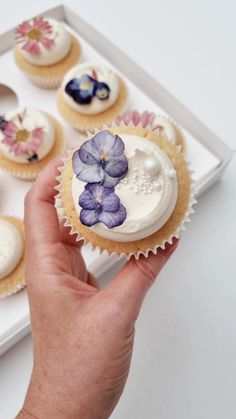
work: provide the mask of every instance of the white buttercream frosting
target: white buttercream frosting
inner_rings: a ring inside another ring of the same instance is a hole
[[[30,53],[23,48],[25,40],[18,42],[18,46],[23,57],[29,62],[34,65],[41,66],[52,65],[57,63],[63,59],[69,52],[71,48],[71,35],[66,29],[63,23],[50,18],[44,18],[50,24],[51,28],[51,33],[47,34],[47,38],[55,40],[48,50],[42,43],[39,43],[39,53],[35,54]]]
[[[111,107],[116,101],[119,95],[119,80],[116,74],[112,70],[100,65],[95,65],[91,63],[85,63],[74,67],[67,73],[65,77],[62,85],[63,91],[63,96],[65,101],[70,108],[82,114],[89,115],[98,114],[103,112],[107,109]],[[75,102],[72,97],[65,92],[65,87],[67,83],[73,79],[82,77],[84,75],[92,76],[94,69],[96,73],[98,81],[105,83],[109,86],[110,90],[109,97],[104,100],[100,100],[98,97],[94,96],[90,104],[80,104]]]
[[[125,207],[127,211],[127,215],[126,219],[122,225],[109,229],[105,224],[101,223],[96,224],[90,228],[98,235],[105,238],[116,241],[127,242],[144,238],[159,230],[167,221],[171,215],[175,207],[178,193],[178,185],[175,170],[172,163],[164,151],[161,150],[157,145],[150,141],[141,137],[133,135],[120,135],[125,145],[125,154],[128,160],[128,172],[126,176],[115,188],[115,192],[119,197],[121,202]],[[85,183],[79,180],[74,176],[72,180],[72,193],[75,208],[79,218],[81,208],[78,203],[79,197],[84,189]]]
[[[24,247],[22,237],[18,229],[13,225],[11,223],[4,220],[0,220],[0,279],[2,279],[11,273],[15,269],[22,257]]]
[[[54,127],[50,119],[43,113],[37,110],[27,108],[26,110],[22,109],[18,109],[8,112],[5,116],[6,121],[11,121],[15,124],[17,128],[22,129],[22,127],[30,133],[37,128],[43,128],[42,143],[37,150],[38,160],[43,159],[50,151],[52,149],[55,139],[55,134]],[[7,158],[18,163],[28,163],[29,154],[24,154],[16,155],[10,151],[10,146],[1,142],[4,138],[4,133],[0,131],[0,152]],[[18,116],[18,115],[24,113],[24,116],[21,123]]]
[[[162,134],[166,135],[169,141],[174,145],[178,144],[177,143],[177,139],[175,130],[172,124],[165,116],[161,115],[157,115],[154,120],[152,124],[152,126],[156,129],[157,125],[159,126],[158,129],[161,135]]]

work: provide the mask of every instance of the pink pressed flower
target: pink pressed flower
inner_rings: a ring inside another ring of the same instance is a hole
[[[26,21],[19,25],[16,30],[16,41],[19,43],[23,43],[23,49],[29,53],[35,55],[40,52],[40,45],[49,50],[54,43],[54,39],[49,38],[48,35],[52,33],[52,28],[48,21],[43,19],[42,17],[35,17],[32,22]]]
[[[117,125],[119,125],[122,123],[128,126],[131,122],[134,126],[140,125],[139,124],[144,128],[146,128],[149,124],[154,129],[153,125],[155,118],[155,114],[147,111],[140,113],[138,111],[134,111],[128,113],[123,116],[118,116],[116,120]]]
[[[43,129],[39,127],[34,129],[30,131],[24,128],[23,123],[24,118],[24,114],[19,116],[18,120],[20,124],[16,125],[13,121],[6,122],[6,125],[3,130],[4,138],[1,142],[9,146],[9,151],[16,155],[23,155],[25,154],[30,155],[36,153],[36,152],[42,143]]]

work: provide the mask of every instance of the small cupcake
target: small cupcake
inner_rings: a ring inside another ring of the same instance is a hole
[[[70,226],[72,234],[76,232],[78,240],[83,239],[94,247],[129,258],[133,255],[138,259],[141,254],[147,256],[149,252],[155,253],[159,247],[164,248],[166,243],[172,243],[173,237],[178,237],[185,221],[189,221],[189,215],[192,211],[192,206],[194,202],[193,193],[193,187],[190,174],[182,153],[162,135],[149,127],[119,126],[114,125],[110,128],[89,136],[87,140],[67,158],[61,170],[61,174],[58,179],[58,201],[61,215],[65,220],[65,225]]]
[[[86,63],[72,68],[66,75],[58,94],[58,107],[60,112],[67,122],[75,128],[83,132],[86,132],[100,127],[104,124],[109,124],[120,114],[124,112],[127,105],[127,89],[125,83],[122,78],[114,73],[113,71],[102,66]]]
[[[16,64],[34,84],[42,88],[49,89],[55,89],[60,85],[66,72],[79,61],[81,53],[81,48],[78,40],[67,31],[63,23],[50,18],[37,17],[30,21],[26,21],[19,25],[16,30],[16,44],[14,52]]]
[[[23,222],[17,218],[13,217],[7,217],[0,216],[0,297],[2,298],[16,293],[25,287],[25,268],[24,233]]]
[[[34,180],[42,169],[49,161],[63,150],[64,146],[63,132],[61,127],[57,121],[51,116],[41,111],[27,108],[23,110],[15,110],[8,112],[5,116],[0,116],[0,167],[11,173],[17,177],[28,180]]]
[[[170,142],[174,145],[181,147],[181,151],[184,152],[185,150],[185,144],[184,135],[182,131],[178,125],[167,117],[163,115],[156,115],[147,111],[140,113],[138,111],[134,111],[128,113],[123,116],[119,116],[116,120],[116,124],[118,125],[122,124],[127,125],[131,124],[135,126],[141,126],[144,128],[150,126],[152,130],[156,131],[162,135],[165,135]]]

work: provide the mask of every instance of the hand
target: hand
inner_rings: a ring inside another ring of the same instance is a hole
[[[33,344],[34,364],[30,383],[22,411],[18,414],[18,418],[61,419],[104,419],[109,417],[120,397],[128,375],[133,347],[135,322],[138,316],[144,297],[157,275],[176,247],[177,241],[172,245],[147,258],[142,257],[137,261],[132,257],[105,289],[100,290],[95,279],[87,270],[80,252],[81,243],[75,241],[75,236],[69,235],[68,228],[60,227],[54,203],[57,168],[60,162],[57,158],[40,175],[25,200],[25,221],[27,257],[26,276],[31,316]]]

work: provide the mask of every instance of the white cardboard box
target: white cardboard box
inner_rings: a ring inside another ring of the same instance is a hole
[[[233,151],[220,139],[193,115],[170,93],[139,66],[101,34],[67,7],[62,5],[48,11],[44,11],[42,15],[55,18],[59,20],[63,20],[79,39],[83,49],[82,61],[93,60],[97,62],[105,62],[126,78],[130,94],[129,109],[148,110],[160,113],[165,113],[175,120],[184,130],[187,142],[187,158],[191,163],[191,168],[194,172],[194,176],[200,193],[210,187],[222,174],[233,155]],[[20,104],[46,110],[58,118],[64,126],[65,135],[69,140],[69,145],[78,144],[78,134],[63,122],[55,106],[56,91],[43,91],[32,85],[17,68],[14,63],[12,49],[14,42],[14,28],[6,33],[0,36],[0,82],[9,86],[16,92]],[[0,354],[4,352],[29,332],[30,328],[29,314],[26,291],[19,294],[0,301]],[[20,181],[0,170],[0,214],[23,216],[23,208],[24,196],[30,187],[32,183]],[[100,276],[117,262],[116,258],[104,255],[99,256],[98,252],[91,251],[87,245],[84,249],[84,255],[90,270]],[[0,95],[0,113],[6,103],[6,97]]]

